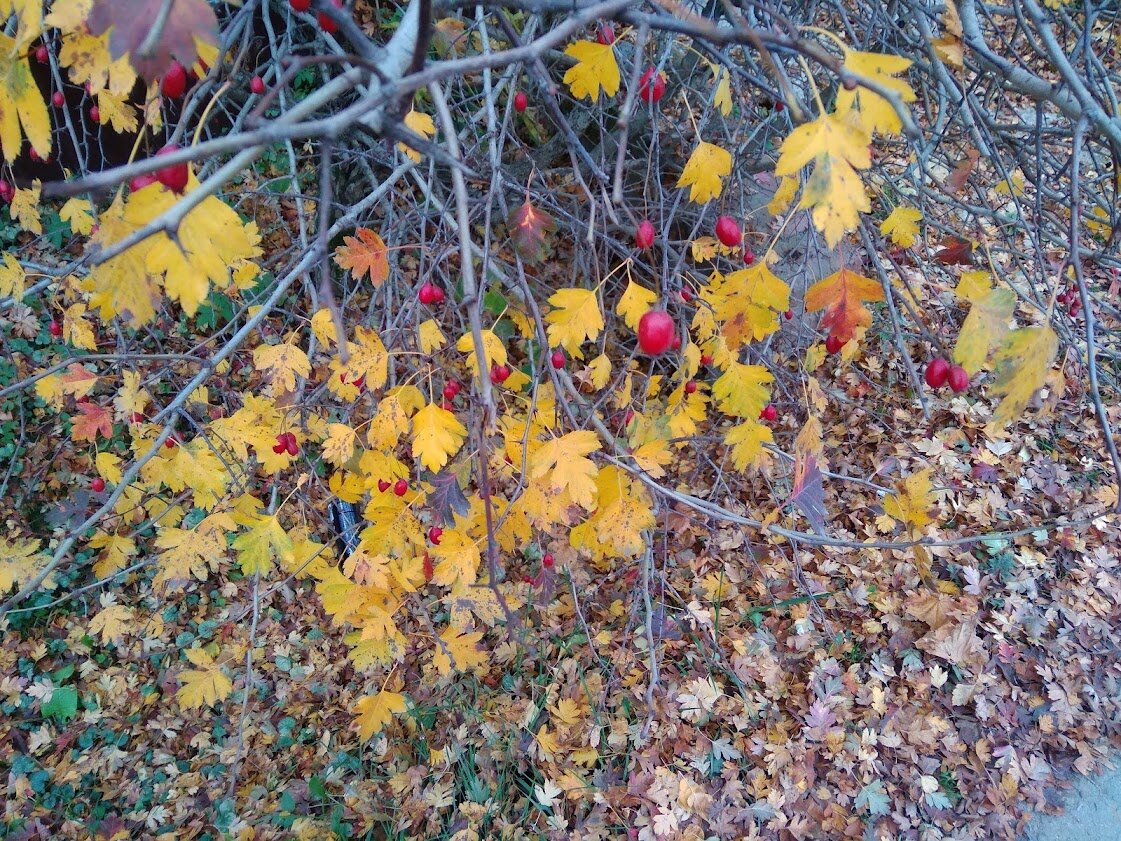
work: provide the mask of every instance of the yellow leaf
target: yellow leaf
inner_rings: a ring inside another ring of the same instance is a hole
[[[347,342],[349,356],[348,361],[344,367],[337,358],[331,362],[334,375],[330,381],[333,389],[335,383],[342,384],[338,374],[345,374],[345,383],[353,389],[352,383],[363,378],[366,388],[373,390],[382,388],[387,383],[389,355],[377,332],[372,329],[359,326],[355,328],[355,342]]]
[[[115,485],[120,483],[122,478],[122,472],[120,466],[121,458],[109,452],[102,452],[97,454],[95,460],[95,464],[98,474],[107,481]]]
[[[6,35],[0,35],[0,146],[3,150],[4,158],[9,164],[15,161],[22,149],[22,138],[25,133],[32,148],[44,159],[50,158],[51,149],[51,124],[46,104],[32,75],[28,59],[29,53],[26,42],[20,47],[26,36],[35,37],[21,19],[17,33],[19,40]],[[4,19],[8,18],[8,11],[4,10]]]
[[[99,125],[108,126],[114,131],[120,133],[133,133],[139,128],[137,109],[129,102],[127,93],[116,93],[108,88],[97,92],[98,111]]]
[[[448,627],[440,635],[440,642],[436,643],[433,649],[433,665],[440,676],[447,677],[457,672],[461,672],[484,665],[487,660],[486,653],[480,649],[478,644],[484,634],[480,632],[462,633],[454,627]]]
[[[357,721],[361,740],[366,741],[385,727],[395,714],[400,714],[405,712],[407,708],[405,696],[398,693],[382,690],[378,694],[365,696],[361,698],[351,707],[351,711],[357,714]]]
[[[337,335],[334,320],[330,311],[328,308],[321,308],[311,317],[311,324],[313,332],[319,342],[325,347],[329,348],[337,343]]]
[[[909,248],[914,245],[919,232],[918,223],[922,217],[922,213],[918,209],[899,206],[895,208],[880,225],[880,230],[885,236],[889,236],[895,245],[905,248]]]
[[[766,385],[773,381],[773,377],[764,366],[749,365],[731,361],[727,369],[713,384],[712,393],[720,410],[727,414],[753,421],[757,419],[759,414],[769,401],[770,393]]]
[[[6,251],[3,255],[3,264],[0,268],[0,297],[11,297],[18,302],[22,299],[25,287],[26,272],[14,254]]]
[[[870,210],[870,203],[864,185],[856,171],[870,167],[869,135],[859,127],[830,114],[824,114],[818,118],[795,129],[783,143],[774,174],[782,176],[795,174],[813,160],[814,168],[806,183],[800,207],[812,207],[815,226],[824,233],[829,247],[834,247],[845,231],[855,228],[859,223],[859,212]]]
[[[306,353],[300,348],[290,343],[286,342],[275,345],[258,345],[254,350],[253,357],[255,367],[268,373],[271,378],[272,392],[293,392],[296,388],[296,377],[306,378],[310,375],[311,365]]]
[[[293,561],[293,542],[274,515],[255,515],[249,525],[249,530],[235,538],[232,545],[238,554],[238,560],[242,570],[247,575],[266,574],[271,570],[273,562],[278,560],[287,566]]]
[[[193,501],[196,506],[208,510],[212,509],[225,491],[230,478],[226,467],[210,445],[201,436],[187,444],[175,447],[167,463],[169,468],[162,479],[176,494],[189,486],[193,492]],[[269,443],[269,456],[275,439]]]
[[[93,225],[92,206],[89,200],[76,198],[70,198],[59,211],[60,219],[68,223],[72,231],[84,235],[90,235]]]
[[[731,94],[730,75],[727,69],[714,63],[710,63],[710,68],[713,73],[715,86],[713,103],[723,116],[729,116],[733,106]]]
[[[715,272],[710,286],[703,291],[703,298],[713,305],[715,319],[721,324],[721,332],[727,342],[729,350],[735,352],[751,341],[764,338],[779,329],[778,315],[789,307],[789,286],[771,272],[765,262],[761,261],[753,266],[733,272],[725,277]]]
[[[126,606],[113,604],[102,609],[90,620],[89,632],[100,636],[103,643],[114,642],[118,640],[127,633],[134,617],[132,608]]]
[[[508,360],[507,350],[502,340],[492,330],[482,330],[481,334],[485,360],[484,369],[488,371],[495,365],[505,365]],[[467,365],[470,370],[477,372],[478,368],[474,347],[474,340],[471,332],[467,332],[457,340],[456,349],[468,354]]]
[[[727,432],[724,439],[725,444],[733,448],[731,452],[733,463],[738,471],[743,471],[749,466],[758,467],[768,458],[768,454],[762,445],[773,442],[773,434],[770,427],[752,420],[748,420],[743,423],[734,427]]]
[[[176,698],[183,709],[191,709],[204,706],[212,706],[228,697],[232,689],[232,683],[210,656],[200,648],[192,648],[185,652],[188,659],[195,665],[202,668],[185,670],[179,673],[178,678],[181,687],[176,694]]]
[[[739,248],[724,246],[716,237],[702,236],[691,242],[691,255],[694,261],[699,263],[713,260],[716,256],[721,255],[727,256],[733,254]]]
[[[887,134],[896,134],[901,131],[902,125],[901,119],[889,102],[881,96],[858,84],[852,91],[842,86],[837,92],[835,105],[837,117],[843,118],[853,113],[866,134],[871,135],[876,131]],[[915,93],[905,81],[894,77],[906,70],[913,62],[899,56],[857,51],[845,49],[845,68],[868,79],[897,94],[902,103],[915,102]]]
[[[322,446],[322,454],[324,459],[337,468],[343,466],[353,457],[357,443],[357,433],[349,426],[338,423],[330,423],[328,427],[328,435]]]
[[[930,511],[934,508],[933,492],[931,488],[931,469],[926,469],[912,474],[897,484],[895,493],[887,495],[884,500],[884,509],[887,514],[906,526],[919,531],[933,521]]]
[[[451,456],[459,450],[466,436],[467,430],[452,413],[433,403],[421,409],[413,418],[412,443],[414,456],[420,459],[421,463],[430,470],[437,471],[446,464]]]
[[[481,558],[479,547],[473,539],[459,531],[454,529],[444,531],[439,544],[431,546],[428,550],[434,561],[433,582],[440,586],[462,585],[467,586],[475,583]]]
[[[983,270],[964,271],[954,292],[958,298],[966,301],[977,302],[987,297],[992,288],[991,278],[988,272]]]
[[[119,315],[134,330],[153,319],[161,298],[160,279],[150,274],[146,268],[147,255],[155,239],[149,238],[115,257],[90,269],[90,277],[94,290],[89,302],[91,308],[97,307],[104,323]],[[132,220],[125,217],[125,203],[118,198],[100,217],[100,230],[91,237],[91,246],[107,247],[129,236],[143,224],[141,220]]]
[[[637,330],[638,324],[642,316],[651,309],[657,298],[657,294],[632,280],[630,280],[616,307],[616,312],[623,317],[625,324],[632,330]]]
[[[37,576],[50,559],[50,556],[40,552],[41,541],[18,539],[11,540],[0,535],[0,594],[6,594],[15,586],[22,586]],[[55,586],[52,577],[51,588]]]
[[[588,362],[588,367],[590,374],[590,379],[593,385],[597,390],[605,387],[609,381],[612,369],[611,361],[605,353]]]
[[[585,456],[601,448],[596,432],[589,430],[579,430],[545,442],[529,459],[529,471],[532,478],[539,479],[549,474],[552,487],[558,490],[568,490],[575,502],[588,510],[595,508],[596,490],[595,480],[598,470],[595,464]]]
[[[801,184],[800,179],[793,175],[786,175],[781,178],[778,187],[767,207],[769,214],[778,215],[787,208],[796,195]]]
[[[79,303],[69,306],[64,314],[63,323],[63,338],[74,347],[95,351],[97,346],[96,339],[92,327],[84,317],[86,310],[85,305]]]
[[[722,179],[731,173],[732,163],[732,155],[719,146],[702,141],[697,146],[687,162],[677,183],[678,188],[690,186],[690,201],[701,204],[720,196],[723,186]]]
[[[447,341],[439,326],[438,322],[434,319],[428,319],[419,325],[418,332],[418,341],[421,352],[426,355],[430,354],[446,345]]]
[[[588,41],[578,41],[566,47],[565,54],[575,59],[577,63],[566,71],[563,80],[570,88],[572,94],[577,100],[586,97],[595,102],[602,87],[607,96],[614,96],[618,91],[620,84],[620,72],[612,46]]]
[[[404,116],[404,123],[410,129],[428,140],[436,134],[436,128],[431,116],[422,112],[411,110]],[[422,154],[408,146],[405,142],[399,142],[398,147],[405,155],[416,163],[421,162]]]
[[[989,289],[982,294],[963,277],[959,287],[959,297],[972,301],[971,308],[960,330],[953,352],[953,360],[972,376],[982,369],[993,351],[1000,346],[1009,330],[1009,326],[1016,304],[1016,294],[1010,289],[1002,287]],[[984,284],[988,287],[987,274],[981,273],[986,279]]]
[[[1014,330],[1005,337],[993,359],[994,379],[991,388],[992,393],[1003,398],[996,409],[990,426],[996,429],[1017,418],[1027,405],[1034,393],[1045,384],[1047,373],[1054,361],[1058,350],[1058,337],[1049,326],[1039,326]]]
[[[548,300],[553,309],[544,317],[548,324],[548,338],[551,346],[562,346],[573,358],[582,358],[579,347],[586,340],[594,340],[604,328],[604,322],[595,291],[581,288],[563,288],[556,291]]]
[[[8,210],[10,217],[14,220],[19,222],[23,229],[38,234],[42,234],[42,228],[39,211],[40,196],[41,192],[39,182],[34,181],[32,188],[26,189],[17,188]],[[0,114],[4,113],[0,109]]]

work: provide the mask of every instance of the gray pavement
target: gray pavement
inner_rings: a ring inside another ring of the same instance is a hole
[[[1079,778],[1072,789],[1065,793],[1064,801],[1065,813],[1061,815],[1039,815],[1030,822],[1023,837],[1023,841],[1121,841],[1121,769],[1106,769],[1105,773],[1088,778]]]

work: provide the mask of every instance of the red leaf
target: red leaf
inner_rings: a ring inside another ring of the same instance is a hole
[[[951,235],[944,238],[941,243],[942,248],[933,256],[936,261],[946,265],[971,265],[973,245],[970,241]]]
[[[213,45],[217,44],[218,25],[214,11],[205,0],[177,0],[173,3],[159,38],[149,56],[139,56],[139,50],[147,39],[163,5],[163,0],[132,0],[126,3],[119,0],[95,0],[87,20],[91,34],[100,35],[110,29],[110,53],[114,60],[127,53],[136,72],[150,82],[163,75],[175,59],[189,69],[199,58],[194,38]]]
[[[527,198],[524,204],[512,213],[508,222],[514,248],[524,260],[535,262],[545,258],[545,236],[556,229],[556,223],[550,215],[543,211],[534,207]]]

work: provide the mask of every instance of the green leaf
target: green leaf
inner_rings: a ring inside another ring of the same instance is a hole
[[[73,687],[64,687],[55,689],[50,700],[40,706],[44,716],[53,718],[57,721],[64,721],[68,720],[76,715],[78,699],[78,691]]]

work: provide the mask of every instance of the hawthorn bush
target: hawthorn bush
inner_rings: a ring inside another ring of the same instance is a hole
[[[6,528],[0,539],[0,731],[9,781],[3,828],[10,837],[870,838],[1015,837],[1029,809],[1048,806],[1063,769],[1090,773],[1117,732],[1118,497],[1117,166],[1121,146],[1114,10],[1056,2],[704,4],[514,0],[493,3],[147,0],[10,0],[0,44],[3,227],[0,278],[0,497]]]

